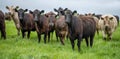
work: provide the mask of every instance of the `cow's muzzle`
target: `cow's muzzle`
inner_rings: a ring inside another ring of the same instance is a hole
[[[110,30],[109,26],[105,26],[105,31],[109,31]]]
[[[54,26],[54,23],[49,23],[49,26],[52,26],[50,27]]]

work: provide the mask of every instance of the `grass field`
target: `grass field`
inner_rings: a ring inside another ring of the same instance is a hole
[[[85,40],[82,41],[81,46],[81,52],[78,52],[77,43],[76,43],[75,48],[74,52],[71,47],[70,41],[69,40],[65,40],[65,46],[61,45],[61,43],[56,41],[56,38],[54,34],[54,38],[48,43],[48,41],[46,45],[45,43],[44,45],[43,36],[40,43],[38,43],[37,36],[36,32],[32,32],[31,35],[30,39],[25,38],[23,39],[22,40],[22,36],[17,36],[17,29],[16,31],[15,26],[13,22],[11,21],[6,21],[6,26],[7,38],[6,40],[2,39],[0,39],[0,59],[120,59],[120,38],[119,40],[120,36],[120,25],[117,29],[113,34],[113,39],[110,41],[106,41],[102,40],[102,36],[100,32],[100,35],[96,35],[94,39],[94,44],[92,48],[86,46],[85,41]]]

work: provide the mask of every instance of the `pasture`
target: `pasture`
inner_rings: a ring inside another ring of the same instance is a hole
[[[102,38],[101,32],[99,35],[96,34],[94,39],[94,43],[92,48],[86,46],[85,40],[82,41],[81,46],[81,50],[82,51],[78,52],[77,43],[75,45],[75,50],[73,51],[69,40],[66,39],[65,42],[65,46],[61,45],[60,40],[58,43],[56,39],[55,32],[52,40],[48,43],[44,44],[43,35],[41,41],[42,42],[38,43],[38,40],[36,32],[32,32],[30,38],[31,39],[27,39],[27,38],[26,36],[23,40],[21,35],[19,36],[17,36],[17,29],[16,31],[15,26],[13,22],[14,21],[6,21],[6,30],[7,38],[6,40],[2,39],[0,39],[0,59],[120,59],[120,38],[119,40],[120,36],[119,37],[120,33],[120,25],[117,29],[113,34],[113,39],[110,41],[104,41]]]

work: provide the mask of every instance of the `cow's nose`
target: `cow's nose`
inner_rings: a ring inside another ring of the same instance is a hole
[[[105,26],[105,30],[108,31],[109,31],[109,26]]]

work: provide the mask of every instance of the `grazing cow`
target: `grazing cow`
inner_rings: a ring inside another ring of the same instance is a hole
[[[119,16],[117,15],[113,15],[115,16],[117,20],[117,24],[119,25]]]
[[[32,11],[34,12],[30,11],[31,14],[33,14],[35,25],[38,37],[38,43],[40,43],[41,38],[41,34],[44,34],[44,43],[46,43],[46,39],[47,39],[46,37],[48,36],[48,42],[50,41],[50,35],[48,35],[49,30],[49,25],[48,18],[44,15],[41,14],[44,13],[44,10],[40,11],[36,9],[37,10]]]
[[[20,21],[20,23],[22,35],[23,39],[25,36],[25,32],[29,32],[28,33],[27,37],[29,40],[30,36],[31,31],[35,31],[35,24],[33,20],[33,15],[29,13],[24,13],[27,12],[27,9],[23,10],[24,9],[18,9],[20,10],[15,9],[16,12],[18,12],[18,17]]]
[[[117,21],[115,17],[115,16],[108,14],[104,14],[106,15],[102,15],[100,20],[99,23],[101,29],[103,34],[103,40],[104,38],[106,41],[107,37],[110,41],[112,38],[112,34],[115,30],[117,26]]]
[[[20,31],[21,27],[20,26],[20,22],[18,17],[18,13],[14,11],[16,10],[15,9],[19,8],[18,7],[17,5],[15,8],[12,6],[9,7],[7,6],[6,5],[6,9],[8,9],[11,16],[15,24],[17,31],[18,31],[17,34],[20,35]]]
[[[9,12],[7,13],[5,13],[5,20],[11,21],[12,18]]]
[[[61,7],[57,10],[58,9],[54,9],[55,12],[57,12],[59,17],[56,21],[55,25],[55,29],[57,40],[58,42],[58,37],[60,37],[60,42],[61,40],[62,45],[64,45],[64,40],[68,33],[68,27],[66,23],[65,22],[65,18],[64,13],[65,15],[65,10],[67,10],[67,8],[63,10]]]
[[[53,33],[55,29],[56,16],[56,14],[52,12],[49,12],[45,14],[45,17],[46,15],[49,21],[49,31],[48,35],[50,35],[50,33],[52,33],[52,37],[51,38],[53,37]]]
[[[4,37],[2,38],[6,39],[6,35],[5,26],[5,18],[4,14],[0,9],[0,28],[1,34],[1,38]]]
[[[87,46],[89,46],[89,43],[88,38],[90,38],[90,44],[91,48],[93,44],[93,39],[95,34],[96,28],[96,23],[94,19],[95,18],[84,16],[76,16],[72,15],[75,13],[73,12],[72,14],[72,12],[68,10],[66,13],[65,18],[65,20],[68,25],[69,32],[70,36],[70,40],[72,47],[73,51],[74,49],[74,44],[75,46],[74,40],[77,39],[78,39],[77,45],[78,47],[78,51],[80,51],[81,42],[83,38],[85,38]]]

